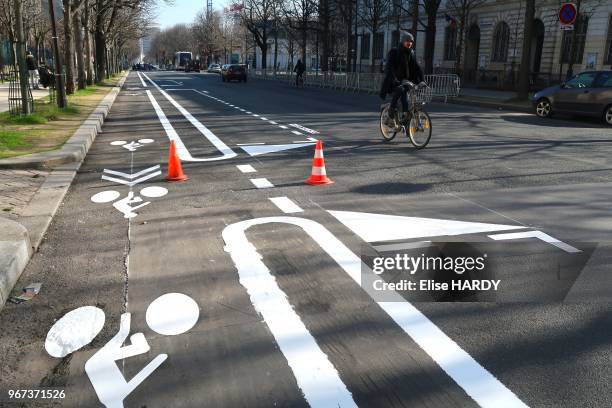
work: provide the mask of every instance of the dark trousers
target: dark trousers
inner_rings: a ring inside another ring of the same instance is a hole
[[[392,99],[391,102],[391,109],[395,110],[397,107],[397,103],[399,98],[400,100],[401,97],[402,109],[403,113],[408,111],[408,109],[407,92],[404,91],[402,87],[396,87],[393,93]]]

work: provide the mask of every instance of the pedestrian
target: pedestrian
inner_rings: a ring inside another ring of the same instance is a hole
[[[38,81],[39,82],[38,68],[36,60],[30,51],[28,51],[26,57],[26,63],[29,73],[30,83],[32,89],[39,89]]]
[[[298,82],[301,78],[302,79],[303,74],[305,71],[305,66],[302,62],[301,59],[298,59],[298,60],[293,71],[296,73],[296,86],[298,86]]]

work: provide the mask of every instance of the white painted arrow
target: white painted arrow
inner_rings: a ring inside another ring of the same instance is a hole
[[[255,145],[241,146],[242,149],[251,156],[255,156],[287,150],[310,146],[314,145],[314,143],[303,143],[299,144],[293,144],[271,145]]]
[[[104,174],[100,177],[104,180],[110,181],[130,186],[130,187],[150,179],[154,177],[162,174],[161,172],[160,165],[156,165],[145,169],[133,174],[130,174],[108,169],[104,169],[103,173],[107,173],[116,176],[124,178],[120,179],[115,177],[110,177]]]
[[[344,211],[327,211],[366,242],[374,242],[442,236],[452,236],[475,233],[492,232],[507,230],[524,229],[525,227],[519,226],[459,221],[442,219],[411,217]]]

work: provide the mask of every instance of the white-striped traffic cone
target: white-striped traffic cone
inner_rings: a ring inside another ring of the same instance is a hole
[[[306,181],[307,184],[314,185],[330,184],[334,182],[327,177],[324,161],[322,142],[319,140],[317,140],[311,175]]]

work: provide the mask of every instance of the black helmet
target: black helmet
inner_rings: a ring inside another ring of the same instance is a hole
[[[399,39],[400,44],[401,44],[406,41],[410,41],[414,42],[414,37],[410,32],[406,31],[401,31],[400,34],[400,41]]]

